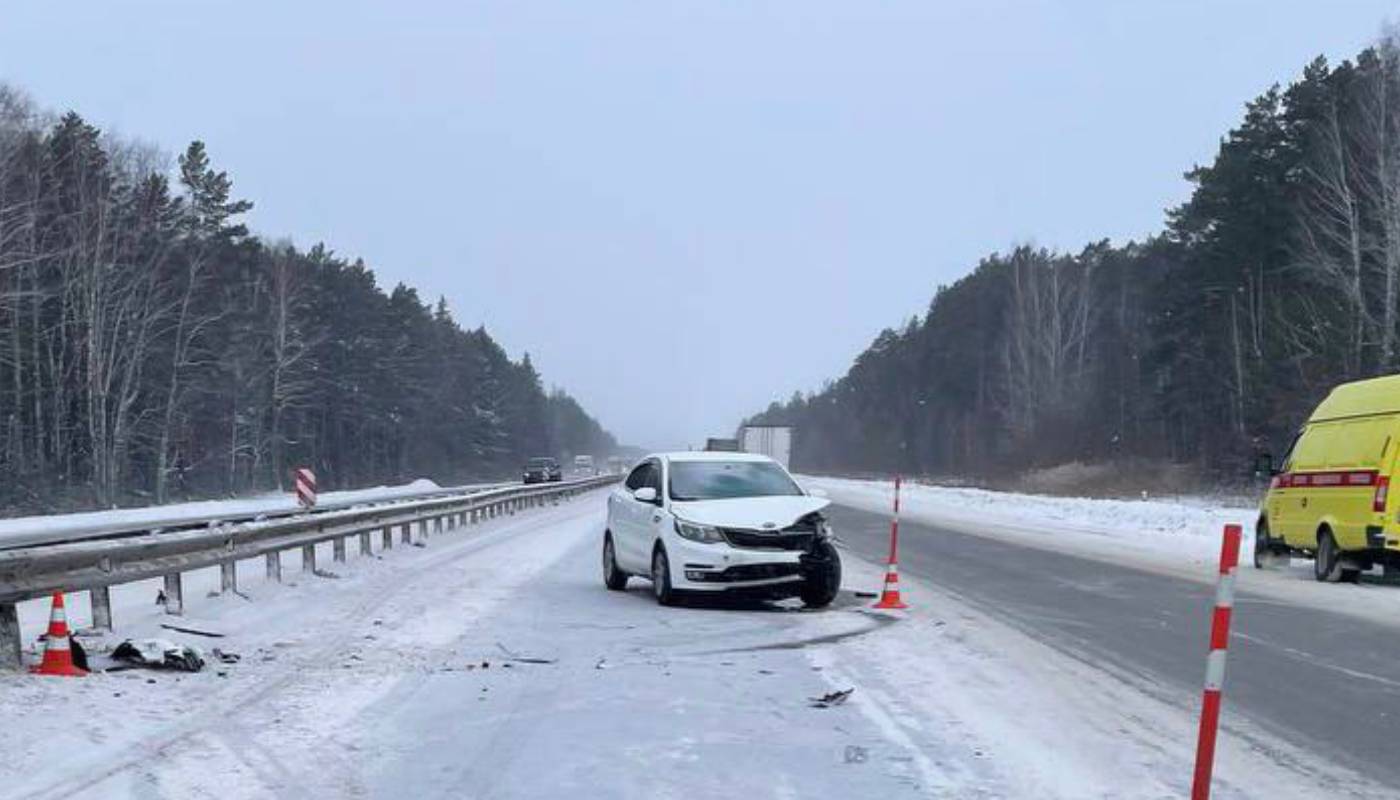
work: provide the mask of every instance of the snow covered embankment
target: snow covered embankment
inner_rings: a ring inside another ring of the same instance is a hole
[[[1176,566],[1212,564],[1218,559],[1222,528],[1229,523],[1241,524],[1249,534],[1257,515],[1257,508],[1221,505],[1204,500],[1117,500],[1057,497],[905,483],[901,495],[901,513],[914,520],[962,532],[1011,539],[1030,546],[1143,565]],[[893,483],[801,476],[804,485],[825,490],[835,502],[872,512],[888,513],[892,507]]]

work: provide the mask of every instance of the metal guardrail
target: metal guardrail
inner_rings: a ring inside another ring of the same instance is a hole
[[[450,530],[615,483],[621,475],[608,475],[569,482],[500,488],[453,497],[422,500],[205,528],[0,550],[0,669],[18,669],[22,663],[22,645],[15,603],[47,596],[56,591],[89,591],[95,628],[113,629],[110,586],[163,576],[167,613],[183,614],[182,576],[185,571],[220,566],[222,592],[237,592],[237,561],[264,556],[268,579],[281,581],[281,552],[301,548],[303,572],[316,572],[316,545],[331,541],[334,562],[346,561],[348,538],[357,537],[360,555],[373,554],[373,534],[379,533],[381,551],[394,547],[396,530],[401,544],[431,535]]]
[[[186,506],[204,505],[199,501],[162,507],[119,509],[116,521],[104,519],[108,512],[85,512],[24,519],[30,529],[0,533],[0,550],[77,541],[212,527],[217,525],[274,519],[345,509],[461,495],[518,484],[503,482],[415,490],[404,487],[389,487],[390,494],[380,497],[356,497],[357,491],[328,493],[311,511],[298,505],[291,494],[282,495],[273,500],[280,505],[266,505],[266,498],[248,498],[212,502],[210,508],[195,512]],[[16,520],[0,520],[0,526],[12,529]],[[350,495],[351,499],[335,499],[337,495]]]

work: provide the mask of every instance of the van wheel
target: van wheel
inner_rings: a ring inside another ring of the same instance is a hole
[[[1253,558],[1254,568],[1259,569],[1277,569],[1287,564],[1287,551],[1282,550],[1272,541],[1267,521],[1262,519],[1257,524]]]
[[[1318,533],[1318,544],[1315,556],[1314,571],[1315,579],[1320,582],[1336,583],[1342,579],[1343,574],[1338,547],[1330,529],[1324,528]]]

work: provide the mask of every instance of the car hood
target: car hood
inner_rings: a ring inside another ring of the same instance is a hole
[[[697,501],[673,501],[672,509],[676,516],[684,520],[708,526],[740,528],[756,530],[777,529],[788,527],[807,514],[823,509],[831,503],[828,499],[809,496],[794,495]]]

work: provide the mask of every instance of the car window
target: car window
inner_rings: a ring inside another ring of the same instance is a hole
[[[634,491],[647,485],[651,471],[651,462],[646,462],[637,466],[629,475],[625,483],[626,486],[629,490]]]
[[[670,465],[670,496],[672,500],[683,501],[743,498],[747,497],[803,495],[802,491],[779,465],[765,461],[680,461]]]
[[[662,496],[662,480],[661,482],[662,471],[660,463],[656,461],[649,462],[650,469],[647,475],[647,481],[646,485],[656,490],[658,498]]]

